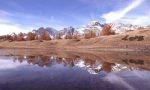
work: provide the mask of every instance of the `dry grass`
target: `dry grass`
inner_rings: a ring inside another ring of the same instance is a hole
[[[14,41],[15,42],[1,41],[0,43],[0,47],[9,48],[7,47],[12,48],[56,48],[63,49],[70,48],[68,49],[72,48],[73,49],[80,48],[78,49],[83,48],[90,48],[95,49],[93,48],[97,49],[101,47],[102,48],[131,48],[129,49],[134,48],[150,48],[150,30],[136,30],[138,31],[133,31],[117,35],[114,35],[104,36],[88,39],[83,39],[79,40],[75,39],[65,39],[65,40],[63,39],[46,41],[40,42],[39,40],[29,41],[20,41],[22,42]],[[137,35],[136,36],[140,35],[144,36],[144,40],[142,41],[131,41],[127,40],[127,41],[122,40],[122,39],[125,35],[129,35],[129,37],[133,36]]]

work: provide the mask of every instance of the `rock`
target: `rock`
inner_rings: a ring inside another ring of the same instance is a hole
[[[144,36],[137,36],[137,41],[143,41],[144,40]]]
[[[144,36],[135,36],[133,37],[129,37],[129,41],[136,41],[134,40],[139,41],[143,41],[144,40]]]
[[[133,41],[136,40],[136,37],[129,37],[129,41]]]
[[[130,35],[127,35],[123,37],[122,40],[127,41],[129,36]]]

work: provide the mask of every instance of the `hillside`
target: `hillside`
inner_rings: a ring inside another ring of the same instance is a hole
[[[82,40],[74,39],[69,39],[53,40],[40,42],[39,40],[27,41],[16,41],[12,42],[6,41],[1,41],[0,43],[0,47],[3,48],[45,48],[54,49],[71,50],[82,50],[86,49],[91,50],[149,50],[150,48],[150,30],[144,29],[140,30],[137,30],[128,32],[121,34],[116,35],[102,36],[94,38],[88,39],[80,39]],[[144,40],[137,41],[139,40],[135,38],[133,41],[132,38],[136,37],[137,36],[143,36],[143,38]],[[127,40],[121,40],[126,36],[127,36],[128,34],[128,36]],[[131,40],[129,39],[130,37],[132,39]]]

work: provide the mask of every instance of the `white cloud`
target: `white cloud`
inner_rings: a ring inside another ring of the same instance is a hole
[[[133,0],[133,2],[126,7],[122,9],[120,9],[116,11],[112,11],[108,13],[102,15],[101,17],[105,19],[107,23],[108,22],[111,23],[109,22],[114,22],[122,18],[129,12],[140,5],[144,0]]]
[[[14,69],[20,66],[26,65],[27,63],[26,62],[22,63],[16,62],[14,63],[13,61],[9,60],[1,60],[0,58],[0,70]]]
[[[29,31],[33,29],[30,28],[24,28],[20,26],[17,24],[12,24],[7,21],[2,20],[4,21],[0,20],[0,35],[12,34],[13,32],[17,33],[21,32],[25,32],[24,33]]]
[[[13,12],[9,12],[4,10],[0,10],[0,30],[2,30],[3,30],[3,32],[1,31],[0,34],[1,35],[5,34],[9,34],[13,32],[17,32],[15,33],[22,32],[27,32],[40,27],[53,27],[57,29],[62,29],[63,27],[64,26],[65,26],[63,21],[58,19],[54,16],[47,17],[43,17],[36,15],[29,14],[27,13]]]
[[[137,25],[149,25],[150,23],[150,19],[149,21],[150,15],[150,13],[146,13],[148,14],[140,15],[128,15],[125,17],[119,20],[121,21],[119,22],[130,23]]]

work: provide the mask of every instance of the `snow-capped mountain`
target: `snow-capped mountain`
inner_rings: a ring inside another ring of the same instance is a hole
[[[104,26],[97,21],[89,21],[87,25],[83,25],[80,27],[76,28],[76,31],[79,32],[80,35],[84,34],[86,32],[91,30],[96,33],[97,36],[102,29],[102,26]]]
[[[105,24],[102,24],[97,21],[90,21],[86,24],[88,25],[82,25],[79,27],[75,28],[71,26],[58,31],[59,30],[54,29],[49,27],[45,28],[42,27],[36,30],[33,30],[34,34],[35,32],[37,36],[38,35],[44,30],[48,32],[50,34],[51,38],[54,38],[57,32],[60,32],[61,33],[61,37],[63,38],[67,35],[77,35],[81,37],[85,34],[83,33],[89,32],[87,31],[92,31],[96,33],[96,36],[99,36],[99,34],[102,29],[104,25]],[[141,28],[145,28],[145,27],[137,25],[128,24],[118,23],[106,23],[110,25],[111,25],[111,31],[115,32],[117,34],[123,33],[127,31],[137,30],[137,29]]]
[[[113,32],[114,30],[116,34],[117,33],[123,33],[130,30],[137,30],[139,28],[145,28],[142,26],[129,24],[117,23],[115,24],[111,24]]]
[[[64,38],[66,36],[64,35],[70,34],[68,35],[73,35],[78,33],[75,29],[74,27],[70,26],[71,27],[63,28],[65,29],[58,31],[61,33],[61,37]]]
[[[54,38],[57,31],[58,30],[48,27],[46,28],[42,27],[36,30],[31,31],[33,32],[37,35],[40,35],[41,32],[44,31],[48,32],[52,39],[53,38]]]
[[[97,21],[90,21],[87,25],[83,25],[80,27],[75,28],[71,26],[63,29],[64,30],[57,31],[61,33],[61,37],[64,38],[66,34],[67,36],[67,34],[70,35],[74,35],[83,36],[85,32],[90,31],[91,31],[95,32],[97,36],[98,36],[98,35],[100,31],[101,29],[102,31],[102,26],[104,26]]]

